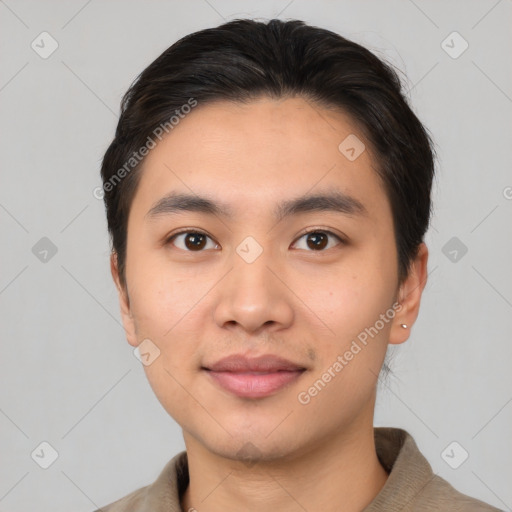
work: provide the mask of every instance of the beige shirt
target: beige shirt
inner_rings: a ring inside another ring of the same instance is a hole
[[[408,432],[399,428],[375,427],[374,432],[376,451],[380,461],[387,471],[389,476],[384,486],[375,498],[362,512],[470,512],[501,512],[497,508],[458,492],[445,480],[434,474],[429,463],[419,450],[414,440]],[[188,485],[189,481],[187,455],[186,451],[182,451],[168,462],[154,483],[139,489],[116,501],[93,512],[184,512],[180,506],[180,498]]]

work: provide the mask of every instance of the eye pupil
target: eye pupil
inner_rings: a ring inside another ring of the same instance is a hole
[[[203,248],[207,245],[207,240],[209,236],[203,233],[194,231],[184,231],[180,234],[172,236],[170,240],[179,235],[183,237],[183,242],[187,250],[194,252],[201,252]],[[301,238],[306,238],[306,243],[308,248],[316,252],[322,251],[324,249],[329,245],[329,237],[334,235],[328,231],[317,230],[319,231],[311,231],[303,235]]]
[[[313,249],[322,249],[326,246],[328,242],[328,238],[326,234],[324,233],[318,232],[308,233],[307,240],[308,246]],[[312,240],[312,246],[310,243]]]
[[[188,249],[201,249],[205,246],[206,242],[206,238],[203,234],[197,233],[187,233],[187,236],[185,238],[185,244]]]

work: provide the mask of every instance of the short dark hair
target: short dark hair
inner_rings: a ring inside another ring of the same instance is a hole
[[[164,127],[172,128],[172,118],[178,118],[188,104],[202,105],[218,101],[247,102],[262,96],[278,99],[299,96],[321,107],[346,112],[357,126],[368,143],[375,158],[376,171],[383,185],[391,206],[398,259],[399,284],[405,279],[428,227],[431,213],[431,190],[434,173],[434,147],[427,131],[408,105],[397,73],[392,67],[362,46],[328,30],[308,25],[299,20],[284,21],[273,19],[265,23],[247,19],[240,19],[187,35],[168,48],[137,77],[121,101],[121,112],[114,139],[104,155],[101,170],[108,226],[113,250],[116,254],[121,284],[126,287],[125,268],[128,214],[139,181],[142,162],[139,151]]]

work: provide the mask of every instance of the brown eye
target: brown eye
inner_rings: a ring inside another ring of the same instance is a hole
[[[170,237],[167,241],[167,243],[171,243],[180,249],[190,252],[201,252],[205,248],[214,248],[218,245],[212,242],[213,247],[206,247],[208,243],[208,239],[212,240],[209,236],[204,233],[195,231],[185,231],[176,234]]]
[[[309,233],[306,238],[308,246],[313,249],[324,249],[328,242],[328,237],[325,233],[317,232],[315,233]]]
[[[297,247],[297,248],[315,251],[323,251],[326,247],[330,248],[334,246],[332,244],[328,247],[329,243],[329,238],[333,238],[337,240],[339,244],[344,242],[340,237],[329,231],[320,230],[316,230],[310,231],[302,235],[298,240],[306,239],[306,247]]]
[[[199,250],[203,248],[206,244],[206,238],[204,235],[196,233],[187,233],[184,240],[185,246],[189,249],[194,250],[198,249]]]

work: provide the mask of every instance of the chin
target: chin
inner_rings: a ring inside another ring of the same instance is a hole
[[[254,442],[250,440],[246,440],[239,443],[233,443],[228,446],[212,446],[211,451],[224,458],[243,463],[248,468],[262,462],[267,463],[273,462],[277,460],[282,461],[289,455],[289,451],[281,445],[278,450],[276,446],[269,446],[268,440],[265,444],[258,442]]]
[[[202,436],[198,437],[199,442],[209,451],[221,457],[236,461],[246,462],[248,467],[253,465],[256,462],[271,462],[277,460],[282,460],[289,456],[293,456],[295,451],[300,449],[300,443],[297,438],[288,432],[282,431],[280,432],[276,431],[272,432],[276,425],[271,426],[265,426],[260,428],[253,426],[250,430],[242,428],[231,428],[229,431],[231,435],[226,433],[220,440],[219,438],[213,439]]]

